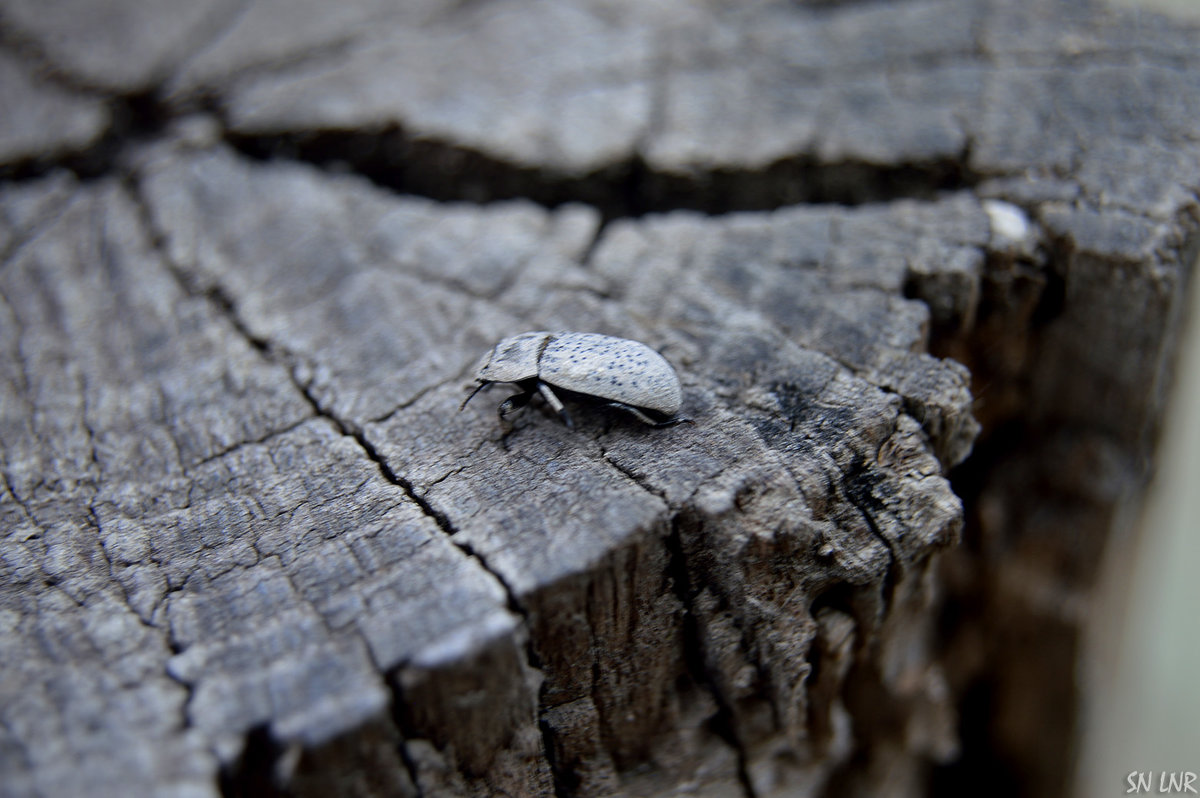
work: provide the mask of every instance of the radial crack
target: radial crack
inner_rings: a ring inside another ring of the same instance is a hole
[[[756,793],[749,773],[747,749],[739,734],[732,705],[720,687],[719,681],[712,672],[698,615],[692,600],[694,594],[678,517],[672,521],[670,534],[666,541],[669,557],[668,567],[677,598],[684,608],[683,623],[683,641],[686,660],[693,679],[711,696],[718,710],[711,723],[717,736],[734,751],[737,764],[737,777],[745,798],[756,798]]]

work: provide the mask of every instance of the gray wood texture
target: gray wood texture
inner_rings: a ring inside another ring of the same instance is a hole
[[[1013,784],[1037,795],[1061,790],[1079,704],[1071,674],[1091,583],[1113,517],[1140,491],[1167,387],[1184,288],[1200,242],[1200,32],[1159,16],[1032,0],[815,4],[495,0],[488,3],[113,2],[2,0],[0,12],[0,96],[23,111],[0,116],[0,757],[0,795],[733,795],[923,795],[935,765],[942,790],[1011,762]],[[677,367],[691,424],[656,430],[604,409],[577,407],[572,431],[536,403],[506,426],[495,417],[501,385],[459,410],[478,360],[499,338],[532,329],[593,331],[646,341]]]

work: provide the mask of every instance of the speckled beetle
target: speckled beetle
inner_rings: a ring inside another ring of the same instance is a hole
[[[514,383],[522,392],[509,397],[498,406],[501,420],[526,406],[535,393],[540,393],[569,428],[574,423],[554,390],[560,390],[578,399],[597,399],[630,413],[645,423],[655,426],[667,426],[691,420],[676,416],[683,400],[679,380],[669,363],[655,351],[640,342],[597,334],[587,333],[537,331],[520,334],[500,341],[483,359],[475,375],[478,385],[460,406],[460,410],[483,388],[497,382]]]

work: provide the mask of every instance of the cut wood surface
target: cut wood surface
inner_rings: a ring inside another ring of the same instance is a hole
[[[0,114],[0,466],[0,795],[559,795],[915,795],[969,781],[972,766],[1010,765],[1011,784],[1045,795],[1062,786],[1077,710],[1072,657],[1111,517],[1145,480],[1200,223],[1200,33],[1168,19],[1076,3],[962,2],[701,4],[501,1],[486,3],[113,2],[2,0],[0,13],[0,97],[23,112]],[[658,430],[603,408],[572,406],[573,430],[537,402],[506,424],[495,413],[506,387],[493,386],[460,411],[481,355],[504,336],[563,328],[636,338],[661,352],[680,374],[689,423]]]

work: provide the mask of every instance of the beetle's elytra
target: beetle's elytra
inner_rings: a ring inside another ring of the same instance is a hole
[[[640,342],[592,333],[536,331],[503,339],[485,356],[475,375],[478,384],[463,403],[462,408],[483,388],[498,382],[513,383],[522,390],[502,402],[497,409],[501,420],[527,405],[534,394],[540,393],[568,427],[573,427],[572,419],[554,390],[566,392],[578,398],[598,400],[625,411],[652,426],[667,426],[689,420],[677,416],[682,400],[681,384],[670,364],[657,352]]]

